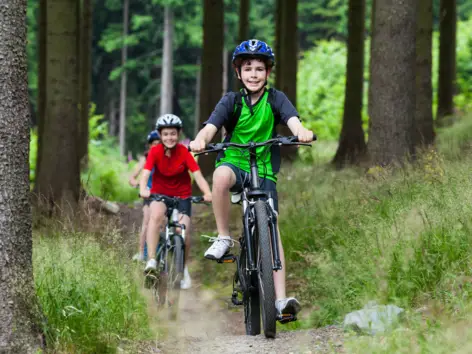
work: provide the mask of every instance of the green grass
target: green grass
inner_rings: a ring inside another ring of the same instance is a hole
[[[119,343],[149,338],[148,320],[145,303],[133,278],[134,271],[132,265],[122,260],[118,252],[110,248],[104,249],[95,241],[86,234],[67,232],[61,229],[61,232],[36,235],[34,239],[34,273],[37,292],[45,316],[44,329],[47,337],[48,349],[69,353],[114,353]]]
[[[338,172],[325,165],[302,166],[283,172],[278,184],[281,207],[280,227],[288,264],[288,288],[303,300],[306,315],[302,322],[303,327],[328,325],[341,322],[347,313],[361,308],[371,299],[383,304],[392,303],[404,308],[410,313],[421,307],[436,308],[439,325],[469,313],[471,299],[472,259],[472,159],[470,152],[472,137],[472,118],[467,118],[441,131],[438,138],[438,152],[426,150],[415,164],[401,170],[373,168],[368,171],[352,169]],[[410,339],[436,333],[429,326],[426,332],[424,322],[413,316]],[[392,336],[390,351],[395,352],[397,343],[403,345],[408,337],[401,333]],[[417,338],[415,348],[433,348]],[[447,343],[450,337],[436,338],[436,342]]]

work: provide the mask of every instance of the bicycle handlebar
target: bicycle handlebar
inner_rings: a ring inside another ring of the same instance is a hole
[[[203,154],[214,153],[226,150],[227,148],[232,147],[247,149],[254,149],[258,147],[276,144],[280,146],[297,145],[312,146],[311,143],[304,143],[298,142],[298,137],[294,136],[288,136],[284,137],[279,137],[267,140],[263,142],[256,143],[254,142],[250,142],[246,144],[241,144],[229,142],[223,143],[209,143],[206,150],[194,154],[197,156]],[[317,136],[313,133],[313,141],[317,141]]]
[[[201,203],[207,203],[202,196],[192,196],[188,198],[185,198],[171,197],[160,194],[152,194],[147,198],[143,198],[146,199],[154,199],[158,201],[162,200],[166,200],[170,202],[176,202],[181,199],[190,199],[192,203],[196,204]],[[138,196],[141,197],[141,195]]]

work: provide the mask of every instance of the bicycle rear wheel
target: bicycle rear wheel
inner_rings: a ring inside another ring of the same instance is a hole
[[[276,334],[276,319],[275,296],[275,291],[273,275],[273,267],[272,256],[271,237],[266,206],[264,201],[258,200],[255,204],[255,208],[256,228],[258,244],[257,256],[258,274],[258,283],[260,304],[262,317],[262,321],[264,333],[267,338],[274,338]]]
[[[167,291],[166,302],[169,307],[169,316],[171,320],[175,320],[177,318],[180,295],[180,282],[183,278],[184,266],[184,253],[185,251],[183,239],[180,235],[175,235],[173,238],[173,247],[169,248],[167,259],[168,272],[167,273]]]

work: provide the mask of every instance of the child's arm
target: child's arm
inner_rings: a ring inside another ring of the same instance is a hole
[[[204,123],[205,125],[203,129],[202,128],[193,141],[190,142],[189,146],[191,151],[197,153],[203,151],[208,143],[210,143],[213,138],[218,131],[227,121],[231,118],[234,107],[234,93],[230,92],[221,98],[208,120]]]
[[[140,196],[143,198],[147,198],[149,197],[151,193],[148,189],[147,186],[149,178],[151,174],[153,168],[156,164],[156,147],[153,147],[149,152],[146,160],[144,164],[140,181]]]
[[[151,170],[143,169],[141,177],[139,187],[140,185],[140,196],[144,198],[148,198],[150,196],[150,192],[147,188],[148,179],[149,179],[151,172]]]
[[[202,191],[204,200],[207,202],[211,202],[212,198],[212,196],[210,188],[208,183],[204,177],[200,170],[193,172],[194,179],[198,186],[201,191]]]
[[[218,131],[217,127],[211,124],[207,124],[197,135],[193,141],[191,141],[189,145],[192,152],[196,152],[197,153],[203,151],[208,143],[211,142],[211,141],[217,132]]]
[[[144,166],[145,160],[143,157],[141,157],[138,163],[133,170],[131,175],[129,178],[129,184],[133,187],[137,187],[139,183],[136,178],[140,173]]]
[[[304,127],[303,126],[300,121],[298,117],[295,116],[290,118],[287,122],[287,125],[290,130],[293,134],[293,135],[298,137],[299,142],[301,142],[308,143],[313,141],[313,132]]]

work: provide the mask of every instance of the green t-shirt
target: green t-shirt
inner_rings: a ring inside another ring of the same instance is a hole
[[[280,122],[284,124],[292,117],[298,117],[298,113],[286,96],[282,92],[275,90],[273,92],[272,106],[276,109],[279,119],[275,120],[275,115],[268,100],[269,96],[268,90],[266,90],[256,103],[250,108],[246,99],[242,99],[242,109],[237,123],[233,131],[226,137],[225,141],[243,144],[251,142],[262,142],[276,136],[276,124]],[[280,166],[280,157],[279,146],[264,146],[256,149],[257,156],[259,177],[263,178],[267,178],[275,182],[277,181],[276,175]],[[236,95],[233,91],[223,97],[218,104],[209,119],[205,124],[214,124],[219,130],[222,126],[226,126],[233,116],[235,109],[235,99]],[[226,150],[223,155],[217,161],[216,165],[217,167],[224,163],[229,163],[247,172],[250,172],[249,151],[231,147]]]

